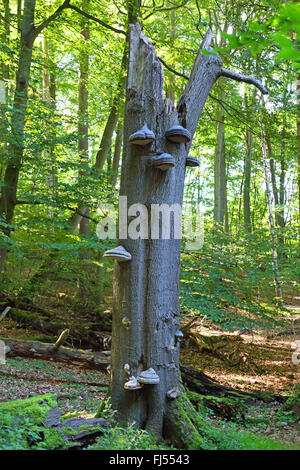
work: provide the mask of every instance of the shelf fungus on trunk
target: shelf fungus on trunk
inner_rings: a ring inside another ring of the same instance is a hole
[[[167,392],[167,397],[170,399],[175,399],[179,396],[180,392],[180,390],[178,386],[174,387]]]
[[[178,329],[175,333],[175,337],[180,340],[181,339],[184,337],[183,333],[179,330]]]
[[[196,157],[188,156],[186,158],[186,166],[192,167],[196,167],[200,166],[200,162],[199,161]]]
[[[175,158],[171,155],[167,153],[163,153],[159,155],[151,158],[150,160],[149,158],[149,165],[155,168],[157,168],[163,171],[165,171],[175,166]]]
[[[107,258],[111,258],[116,260],[120,262],[123,262],[130,261],[132,258],[131,254],[128,252],[126,250],[123,246],[119,246],[110,250],[105,251],[103,257]]]
[[[139,130],[130,135],[129,140],[130,143],[137,145],[144,146],[148,144],[153,142],[155,139],[155,134],[148,128],[146,124],[144,124],[144,126]]]
[[[182,332],[179,330],[178,329],[175,333],[175,346],[176,348],[184,336]]]
[[[124,384],[124,389],[129,390],[138,390],[142,388],[143,386],[143,384],[138,381],[134,376],[131,376],[128,381]]]
[[[131,326],[131,322],[127,317],[123,317],[122,320],[122,325],[125,327],[123,328],[129,329]]]
[[[190,141],[191,139],[191,134],[189,130],[179,125],[175,125],[168,129],[165,134],[167,139],[172,142],[177,143],[186,143]]]
[[[144,384],[149,384],[149,385],[153,384],[158,384],[160,380],[158,376],[153,368],[149,368],[148,370],[142,371],[139,375],[137,380],[141,383]]]

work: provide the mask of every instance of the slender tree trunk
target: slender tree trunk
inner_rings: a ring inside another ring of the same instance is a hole
[[[6,113],[7,109],[8,95],[9,88],[8,83],[10,76],[10,72],[9,65],[3,62],[0,66],[0,177],[2,180],[2,173],[4,169],[5,161],[7,154],[7,135],[8,129]],[[9,46],[10,38],[10,9],[9,0],[3,0],[4,12],[3,26],[2,33],[0,37],[0,41],[5,45]],[[0,217],[1,219],[1,212]]]
[[[220,103],[218,103],[216,116],[217,122],[216,138],[217,138],[215,151],[214,170],[214,224],[217,229],[224,229],[225,215],[227,205],[226,198],[227,200],[226,181],[226,169],[225,146],[225,139],[224,110]],[[223,86],[223,80],[220,78],[218,85],[218,96],[220,100],[224,101],[225,97]]]
[[[11,121],[11,126],[14,137],[11,142],[9,148],[9,158],[4,177],[4,186],[3,184],[0,205],[0,213],[5,220],[5,224],[0,227],[4,235],[9,237],[11,232],[11,228],[16,200],[18,180],[23,157],[24,139],[24,131],[25,117],[27,105],[27,94],[30,72],[32,56],[32,49],[35,37],[33,28],[35,7],[35,0],[25,0],[20,43],[20,50],[16,81],[16,86]],[[2,271],[6,258],[8,250],[7,245],[0,247],[0,272]]]
[[[87,46],[90,34],[87,20],[83,17],[82,22],[82,29],[81,33],[83,37],[84,42],[81,52],[80,50],[79,67],[79,77],[78,100],[78,149],[80,161],[82,164],[88,166],[88,157],[89,159],[88,150],[88,80],[89,58],[88,48]],[[89,222],[87,218],[82,218],[79,227],[79,233],[85,235],[89,233]],[[84,11],[88,11],[89,4],[89,0],[82,0],[82,8]],[[86,173],[83,169],[79,173],[79,178],[85,178]],[[88,216],[88,208],[86,213]]]
[[[244,185],[243,196],[244,220],[244,224],[245,230],[251,232],[251,219],[250,196],[251,175],[252,159],[252,154],[253,136],[250,130],[246,130],[246,151],[244,167]]]
[[[297,164],[298,170],[297,168],[298,173],[297,177],[298,177],[298,210],[299,226],[300,224],[300,74],[298,74],[296,78],[296,86],[297,106]],[[300,231],[299,234],[300,236]]]
[[[88,84],[89,60],[88,43],[90,36],[88,21],[85,17],[81,17],[82,28],[81,33],[83,40],[79,56],[79,75],[78,98],[78,148],[79,158],[82,165],[88,168],[89,150],[89,144],[88,135],[89,131],[88,118]],[[88,273],[87,266],[83,265],[79,277],[79,294],[81,297],[88,294]],[[79,231],[80,235],[87,236],[89,233],[89,219],[85,217],[82,217],[79,224]],[[88,250],[84,249],[80,254],[80,258],[83,260],[89,259],[90,255]],[[82,9],[87,12],[89,11],[89,0],[82,0]],[[86,171],[84,169],[79,171],[79,181],[85,179],[86,175]],[[89,210],[88,208],[84,211],[87,216],[89,215]]]
[[[55,112],[56,106],[56,89],[55,76],[51,70],[53,65],[52,61],[49,56],[49,43],[46,33],[43,36],[43,54],[44,58],[43,77],[43,99],[48,103],[49,111],[51,112]],[[48,173],[46,179],[46,185],[49,199],[54,197],[52,196],[56,194],[57,188],[57,174],[55,166],[55,156],[53,143],[44,150],[45,157]],[[51,206],[48,210],[49,217],[53,217],[53,210]],[[50,129],[48,133],[50,139]],[[47,133],[47,125],[46,128]]]
[[[261,128],[262,142],[262,149],[264,165],[265,179],[266,184],[267,200],[269,216],[269,221],[271,236],[272,244],[272,248],[273,266],[276,289],[276,294],[279,299],[279,304],[283,305],[282,289],[280,280],[279,271],[277,251],[277,246],[275,233],[273,213],[272,206],[272,192],[270,184],[268,167],[266,149],[265,137],[263,124],[260,123]]]
[[[285,159],[284,155],[285,143],[285,133],[283,128],[282,134],[281,147],[280,166],[279,187],[279,191],[278,189],[276,179],[276,171],[275,162],[272,156],[272,149],[270,139],[267,140],[267,144],[268,152],[270,160],[270,168],[272,187],[275,205],[275,217],[276,223],[279,227],[283,229],[285,225],[284,207],[285,201]]]
[[[243,200],[244,222],[244,227],[246,231],[251,232],[251,218],[250,195],[251,180],[252,162],[252,158],[253,136],[251,130],[247,128],[246,131],[246,151],[244,163],[244,179]],[[245,96],[244,96],[246,116],[250,119],[250,112],[247,93],[247,87],[245,87]],[[255,94],[253,95],[253,102],[255,98]]]

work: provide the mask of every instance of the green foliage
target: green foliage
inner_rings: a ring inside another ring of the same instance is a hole
[[[240,431],[234,423],[227,424],[222,426],[222,425],[218,428],[212,430],[208,437],[214,444],[208,444],[207,449],[218,450],[300,450],[299,446],[295,444],[282,443],[282,442],[267,438],[267,437],[244,431]]]
[[[239,420],[235,424],[235,422],[220,419],[211,424],[201,427],[199,430],[202,435],[203,441],[203,449],[210,450],[299,450],[300,448],[298,444],[283,442],[265,437],[264,435],[241,430]],[[198,414],[202,421],[207,423],[207,419],[213,412],[202,407]]]
[[[291,0],[285,2],[280,5],[276,0],[270,0],[270,11],[269,15],[264,22],[254,17],[248,25],[240,26],[234,34],[223,33],[223,37],[227,40],[231,48],[237,49],[242,48],[250,52],[254,57],[262,53],[265,48],[270,48],[276,51],[275,58],[276,62],[291,61],[294,68],[300,68],[300,53],[298,45],[298,37],[300,30],[300,5]]]
[[[267,304],[274,293],[274,277],[269,242],[261,232],[250,234],[241,231],[237,236],[221,233],[207,233],[203,248],[197,252],[184,252],[182,256],[181,291],[181,308],[183,312],[204,317],[226,330],[245,327],[254,328],[259,326],[272,327],[280,322],[280,314],[285,313],[276,306],[276,299],[271,303]],[[289,279],[294,268],[297,272],[297,265],[289,258]]]
[[[297,384],[294,388],[293,392],[292,394],[284,404],[281,409],[280,412],[288,412],[292,420],[294,418],[299,419],[300,413],[300,384]]]
[[[46,394],[41,396],[37,396],[23,400],[19,400],[0,403],[0,419],[1,423],[0,434],[0,449],[5,450],[38,449],[52,449],[62,444],[62,439],[56,430],[49,429],[45,429],[42,424],[49,410],[57,405],[56,400],[56,396],[52,394]]]
[[[158,444],[155,438],[145,430],[137,429],[133,423],[125,428],[118,426],[117,425],[111,428],[105,429],[103,434],[97,443],[89,447],[88,450],[161,450],[170,449],[171,447],[162,444]]]

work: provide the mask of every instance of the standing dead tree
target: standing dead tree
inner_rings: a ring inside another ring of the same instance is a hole
[[[131,255],[131,262],[115,262],[114,287],[112,362],[111,379],[111,398],[113,408],[117,410],[117,418],[123,423],[134,421],[138,427],[144,428],[160,437],[169,435],[175,445],[187,448],[200,448],[202,440],[194,421],[195,412],[182,389],[180,395],[179,338],[180,315],[179,308],[179,280],[181,241],[171,235],[170,239],[154,238],[145,234],[135,240],[119,233],[119,244],[124,246]],[[210,29],[206,34],[195,61],[189,80],[176,108],[171,101],[163,97],[164,85],[163,70],[154,48],[137,23],[130,27],[128,68],[125,111],[123,156],[120,195],[127,196],[127,205],[142,204],[150,209],[153,204],[182,205],[186,163],[186,158],[204,106],[210,91],[217,79],[222,75],[236,80],[254,84],[264,93],[268,93],[258,80],[222,68],[221,58],[215,54],[202,54],[202,50],[210,52],[212,36]],[[144,146],[138,146],[129,141],[129,137],[145,124],[155,135],[155,141]],[[166,140],[166,131],[177,124],[189,130],[191,140],[185,143],[176,143]],[[124,386],[128,379],[142,377],[151,367],[158,377],[157,384],[139,386],[140,382],[130,390]],[[164,172],[150,164],[156,156],[166,152],[173,157],[175,166]],[[171,232],[174,236],[175,225],[171,223]],[[122,218],[122,207],[119,213]]]

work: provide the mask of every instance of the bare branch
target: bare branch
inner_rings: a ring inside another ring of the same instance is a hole
[[[35,27],[34,30],[34,34],[36,38],[42,31],[45,27],[46,27],[59,16],[64,9],[69,8],[69,6],[70,0],[64,0],[64,2],[59,6],[55,12],[43,21],[40,25]]]
[[[164,67],[168,69],[168,70],[176,75],[181,77],[187,80],[189,79],[189,77],[179,72],[178,72],[169,66],[164,60],[159,57],[158,58],[161,63],[162,63]]]
[[[224,68],[222,68],[220,73],[219,76],[223,76],[232,79],[236,81],[248,83],[253,85],[257,87],[262,93],[263,94],[268,94],[267,90],[263,85],[260,80],[254,77],[250,77],[246,75],[240,74],[234,71]]]
[[[187,4],[187,0],[186,0],[181,4],[170,7],[166,7],[156,8],[150,13],[147,16],[143,17],[144,22],[146,20],[153,15],[160,12],[165,11],[170,11],[178,9],[183,7]],[[146,8],[145,5],[144,8]]]
[[[119,34],[123,34],[123,35],[127,36],[127,33],[123,30],[115,28],[112,26],[104,22],[98,18],[88,13],[73,5],[69,5],[69,8],[72,9],[83,16],[84,16],[89,19],[94,21],[106,28],[111,30]]]

